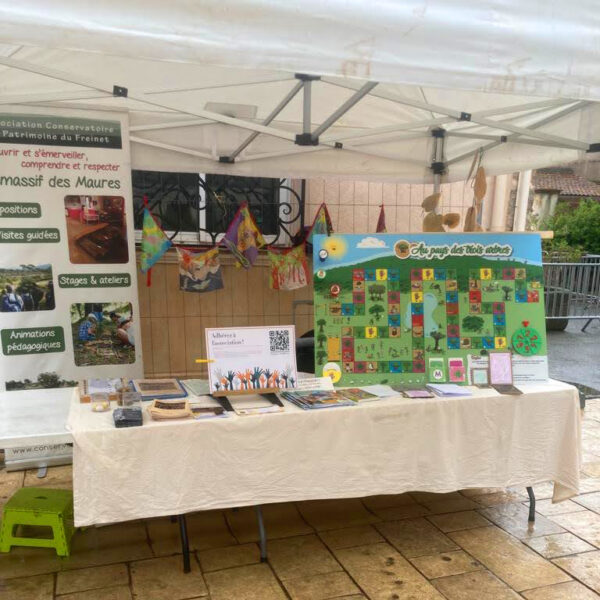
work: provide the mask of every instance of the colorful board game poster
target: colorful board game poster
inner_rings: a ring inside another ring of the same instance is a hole
[[[465,234],[387,234],[314,236],[315,363],[317,375],[330,375],[336,384],[346,386],[380,383],[421,384],[432,380],[468,383],[467,366],[486,360],[490,351],[512,351],[515,380],[522,382],[548,380],[541,241],[538,234],[505,234],[469,233]]]

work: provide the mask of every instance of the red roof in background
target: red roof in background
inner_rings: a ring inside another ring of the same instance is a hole
[[[544,170],[538,170],[533,173],[532,180],[533,187],[537,191],[559,191],[559,196],[588,197],[600,197],[600,185],[590,181],[574,173],[569,169],[557,169],[556,171]]]

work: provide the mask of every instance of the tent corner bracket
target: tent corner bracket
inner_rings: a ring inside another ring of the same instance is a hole
[[[591,153],[600,152],[600,143],[591,143],[588,148],[586,152],[589,153]]]
[[[430,167],[434,175],[442,175],[445,173],[446,169],[446,164],[443,162],[432,162]]]
[[[319,137],[313,137],[311,133],[304,133],[302,134],[297,134],[295,140],[295,144],[301,146],[319,146]]]
[[[465,112],[464,111],[460,113],[459,121],[471,121],[471,113]]]
[[[301,81],[318,81],[322,78],[320,76],[308,75],[309,74],[295,73],[295,78],[300,80]]]
[[[127,97],[128,95],[128,88],[122,86],[114,85],[113,86],[113,90],[112,95],[116,97]]]
[[[219,159],[219,163],[230,164],[234,164],[235,162],[235,158],[230,156],[220,156]]]
[[[437,138],[440,139],[445,138],[446,134],[446,130],[445,129],[440,127],[441,128],[435,128],[431,130],[431,134],[433,138]]]

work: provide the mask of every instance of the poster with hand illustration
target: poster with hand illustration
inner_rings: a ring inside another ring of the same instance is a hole
[[[258,393],[266,389],[287,389],[296,387],[298,380],[295,349],[295,326],[266,326],[262,327],[208,328],[205,330],[210,392],[238,392]]]

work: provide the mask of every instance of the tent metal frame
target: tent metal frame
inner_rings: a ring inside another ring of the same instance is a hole
[[[540,131],[542,127],[590,104],[586,101],[560,100],[546,100],[470,113],[385,91],[380,88],[374,91],[379,82],[369,81],[360,86],[327,77],[297,74],[294,85],[263,121],[259,123],[234,117],[203,109],[182,109],[171,103],[158,101],[152,98],[163,91],[131,92],[123,86],[107,84],[82,76],[8,57],[0,57],[0,65],[87,88],[79,91],[0,96],[0,104],[61,102],[116,96],[155,109],[190,118],[179,121],[133,126],[129,129],[134,133],[211,124],[221,124],[249,131],[250,135],[226,156],[218,156],[172,144],[167,144],[135,135],[129,137],[131,142],[222,163],[231,163],[334,149],[356,152],[369,156],[398,161],[395,157],[363,147],[383,141],[393,141],[433,136],[431,161],[413,161],[433,171],[435,189],[439,188],[441,175],[452,165],[467,159],[477,152],[484,152],[507,142],[592,152],[599,150],[598,144],[591,144]],[[345,134],[341,133],[320,137],[360,101],[369,97],[381,99],[401,105],[426,111],[431,118]],[[312,130],[312,85],[317,82],[344,88],[354,93]],[[301,134],[270,125],[301,90],[303,94]],[[260,135],[268,135],[294,144],[290,149],[251,155],[241,155]],[[487,143],[446,160],[447,137],[471,139]],[[563,109],[525,127],[515,124],[514,120],[545,109],[564,107]],[[494,131],[507,132],[501,135],[457,126],[465,122]],[[510,119],[498,120],[488,118],[504,114],[516,115]],[[277,81],[294,81],[286,78]]]

